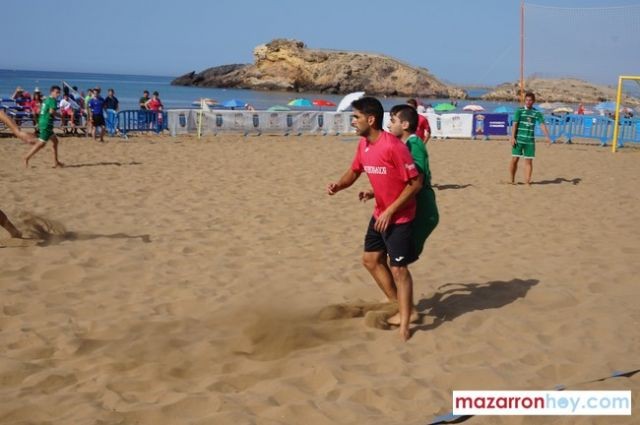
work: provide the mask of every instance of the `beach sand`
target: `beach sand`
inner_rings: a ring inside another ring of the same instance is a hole
[[[369,186],[364,176],[350,189],[329,198],[324,189],[348,168],[356,148],[355,137],[256,137],[219,136],[204,139],[138,136],[127,141],[112,139],[104,145],[83,139],[62,139],[59,158],[68,166],[54,171],[49,147],[34,157],[27,171],[20,160],[28,148],[12,138],[0,138],[0,207],[33,240],[13,240],[0,228],[0,424],[292,424],[424,424],[451,410],[452,390],[496,389],[543,390],[565,384],[569,389],[632,390],[634,417],[472,417],[467,424],[637,424],[640,375],[584,383],[640,367],[640,311],[638,304],[640,265],[640,150],[626,148],[614,155],[608,149],[582,145],[538,146],[532,187],[505,185],[510,149],[505,141],[431,141],[429,150],[441,219],[420,260],[411,267],[416,301],[422,316],[411,339],[403,344],[396,330],[377,329],[382,295],[360,263],[363,236],[374,204],[357,202],[357,192]]]

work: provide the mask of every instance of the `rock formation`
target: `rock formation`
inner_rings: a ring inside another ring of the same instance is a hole
[[[276,39],[267,44],[254,48],[254,64],[221,66],[208,69],[199,73],[192,72],[175,79],[171,84],[191,86],[237,88],[304,92],[309,91],[336,94],[363,91],[373,95],[406,96],[445,98],[465,98],[466,94],[463,90],[440,82],[424,68],[416,68],[389,57],[375,54],[326,50],[308,49],[302,42],[294,40]]]
[[[525,80],[525,90],[534,92],[536,96],[536,101],[540,103],[542,102],[591,103],[598,103],[604,101],[616,100],[616,88],[603,86],[594,85],[584,81],[576,79],[541,79],[535,78],[533,79]],[[482,96],[483,100],[500,101],[519,102],[519,82],[505,83],[497,87],[492,91]],[[629,96],[624,96],[622,103],[626,105],[640,105],[640,99]]]

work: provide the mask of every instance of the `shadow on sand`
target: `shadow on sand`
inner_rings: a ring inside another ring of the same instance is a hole
[[[46,233],[41,233],[38,238],[40,240],[37,245],[43,247],[54,245],[67,241],[81,241],[92,240],[101,238],[114,239],[140,239],[141,242],[150,243],[151,241],[150,235],[146,234],[140,235],[129,235],[124,233],[104,234],[81,233],[77,232],[66,232],[60,235],[53,235]]]
[[[140,165],[143,163],[139,162],[133,161],[131,162],[126,163],[114,162],[101,162],[93,163],[79,164],[75,164],[65,165],[64,168],[79,168],[83,167],[106,166],[119,166],[136,165]]]
[[[450,190],[465,189],[465,188],[473,186],[472,184],[462,184],[464,185],[456,184],[435,184],[431,186],[435,189],[442,190]]]
[[[532,181],[531,184],[534,185],[542,185],[555,184],[570,183],[574,185],[580,184],[579,183],[583,180],[580,178],[567,179],[565,178],[557,178],[552,180]]]
[[[463,284],[451,283],[441,286],[435,294],[430,298],[421,299],[417,304],[417,308],[421,315],[434,317],[433,323],[419,325],[413,328],[414,331],[426,331],[434,329],[446,322],[451,321],[464,314],[479,310],[494,309],[500,308],[526,296],[530,288],[538,284],[539,280],[532,279],[526,280],[514,279],[510,281],[493,281],[485,283],[471,283]]]

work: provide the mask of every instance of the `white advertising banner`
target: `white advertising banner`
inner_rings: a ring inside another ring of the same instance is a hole
[[[353,134],[353,129],[350,123],[351,114],[346,112],[302,111],[284,111],[280,112],[260,111],[236,111],[230,110],[210,111],[186,110],[168,110],[169,121],[168,125],[170,133],[174,136],[180,134],[197,134],[199,128],[202,135],[213,135],[221,133],[258,134],[298,135],[307,134],[328,135]]]
[[[473,114],[422,114],[428,119],[431,130],[432,137],[445,138],[471,138],[473,130]]]

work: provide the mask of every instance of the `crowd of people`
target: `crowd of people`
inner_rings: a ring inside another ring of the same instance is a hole
[[[107,127],[117,132],[116,120],[117,114],[120,109],[120,103],[113,88],[108,89],[106,98],[101,97],[101,87],[90,88],[86,92],[78,91],[77,87],[64,84],[62,88],[56,85],[51,87],[49,95],[45,98],[37,87],[34,91],[33,96],[21,87],[17,87],[11,97],[15,105],[15,110],[21,113],[11,116],[0,109],[0,122],[4,123],[20,140],[33,146],[24,158],[25,166],[28,166],[29,160],[50,141],[53,150],[54,160],[54,167],[60,167],[64,165],[58,160],[58,139],[53,130],[55,119],[59,117],[64,134],[78,134],[78,129],[84,129],[86,134],[92,136],[94,140],[104,141],[105,132]],[[145,90],[139,102],[140,109],[158,112],[163,111],[163,105],[158,92],[154,91],[150,99],[149,92]],[[24,120],[31,120],[34,125],[34,133],[30,134],[21,129],[21,125]]]
[[[78,134],[78,128],[86,128],[87,134],[91,134],[94,138],[104,142],[105,126],[112,124],[116,114],[120,109],[120,103],[113,88],[109,88],[106,97],[101,96],[102,91],[100,87],[89,88],[85,92],[80,90],[75,86],[64,85],[57,99],[57,115],[60,119],[64,134]],[[11,96],[17,107],[24,113],[32,115],[28,118],[23,114],[14,118],[19,127],[23,121],[29,120],[34,123],[37,135],[39,130],[38,123],[44,98],[39,88],[35,88],[33,96],[19,85]],[[145,90],[139,101],[139,109],[159,112],[163,110],[164,106],[157,91],[153,92],[152,97],[149,96],[149,91]]]

